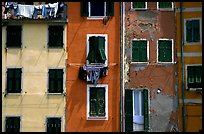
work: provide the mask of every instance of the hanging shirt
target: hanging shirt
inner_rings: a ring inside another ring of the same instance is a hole
[[[18,15],[20,15],[28,18],[32,18],[34,11],[34,5],[24,5],[18,4]]]

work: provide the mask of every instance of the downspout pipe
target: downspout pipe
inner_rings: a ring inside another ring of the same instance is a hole
[[[184,46],[183,41],[183,33],[182,26],[183,28],[182,22],[183,24],[182,11],[182,2],[180,2],[180,37],[181,51],[181,55],[182,69],[182,84],[181,82],[182,86],[182,129],[184,133],[186,131],[185,124],[185,115],[184,100],[184,91],[185,93],[184,88],[184,64],[183,49],[183,44]]]

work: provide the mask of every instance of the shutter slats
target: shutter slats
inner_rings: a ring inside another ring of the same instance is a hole
[[[133,103],[132,94],[132,90],[127,90],[126,88],[125,93],[125,130],[126,132],[133,131]]]
[[[144,108],[144,130],[149,130],[149,114],[148,101],[148,90],[146,89],[144,89],[143,92]]]
[[[114,16],[114,2],[106,2],[106,16]]]
[[[81,17],[87,17],[89,13],[88,12],[88,2],[81,2],[80,5],[81,3],[80,7],[81,5],[81,11],[80,9],[81,13]]]

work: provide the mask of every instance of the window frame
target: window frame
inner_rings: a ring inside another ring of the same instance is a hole
[[[187,45],[198,45],[198,44],[202,45],[202,18],[198,17],[199,18],[185,18],[184,21],[184,44]],[[200,26],[199,24],[200,28],[199,31],[200,29],[199,33],[200,31],[200,41],[198,42],[188,42],[186,41],[186,37],[187,29],[186,31],[187,26],[186,28],[186,22],[188,21],[192,21],[193,20],[199,20]]]
[[[201,66],[202,68],[202,64],[186,64],[185,67],[185,85],[187,90],[191,88],[188,87],[188,69],[187,71],[188,66]],[[202,82],[202,81],[201,80],[201,82]]]
[[[20,119],[20,123],[19,127],[20,125],[19,132],[21,132],[22,126],[22,116],[20,115],[6,115],[4,118],[4,132],[6,132],[6,118],[9,117],[7,118],[12,117],[19,117]]]
[[[5,82],[5,94],[10,95],[21,95],[23,92],[23,81],[24,77],[23,79],[24,74],[24,70],[23,67],[18,67],[10,66],[6,66],[5,79],[6,77]],[[7,84],[8,78],[7,73],[8,69],[21,69],[22,73],[21,71],[21,92],[19,93],[8,93],[7,90]]]
[[[160,38],[157,40],[157,63],[162,64],[169,64],[174,63],[174,39]],[[158,45],[159,41],[160,40],[165,40],[163,41],[167,40],[165,41],[171,41],[172,43],[172,48],[171,46],[172,50],[172,53],[171,62],[165,62],[167,61],[163,62],[159,61],[159,56],[158,58],[159,54],[159,43]]]
[[[174,11],[174,2],[171,2],[171,6],[172,4],[171,8],[159,8],[159,2],[157,2],[157,10],[162,11]],[[167,2],[168,2],[168,1],[167,0]]]
[[[104,67],[107,67],[108,65],[108,34],[87,34],[86,47],[86,59],[89,53],[89,46],[90,46],[89,42],[89,38],[93,36],[98,37],[105,37],[105,48],[106,60],[104,64]],[[86,60],[86,65],[90,65],[88,60]]]
[[[147,2],[145,2],[145,7],[143,8],[134,8],[133,6],[133,2],[131,2],[131,10],[147,10]]]
[[[61,120],[61,128],[60,132],[63,132],[63,116],[46,116],[45,119],[45,132],[47,132],[47,128],[48,118],[60,118]]]
[[[149,41],[147,39],[143,38],[135,38],[131,40],[131,64],[139,64],[137,63],[141,64],[145,64],[143,63],[148,64],[149,62]],[[147,47],[146,45],[147,49],[147,61],[145,62],[136,62],[132,61],[132,57],[133,49],[132,51],[133,47],[133,41],[147,41],[147,45],[146,43]]]
[[[6,37],[5,42],[6,40],[5,44],[5,48],[8,49],[22,49],[23,47],[23,26],[19,24],[10,24],[12,25],[7,25],[5,32],[6,32],[5,36],[6,34],[5,39]],[[21,42],[21,45],[19,46],[7,46],[7,40],[9,37],[7,35],[8,32],[7,27],[10,26],[21,26],[21,40],[20,38]]]
[[[65,94],[66,91],[65,86],[66,88],[65,83],[66,78],[64,77],[66,77],[65,72],[66,74],[65,69],[64,67],[56,67],[58,68],[52,67],[48,67],[47,78],[47,89],[46,93],[49,95],[60,95]],[[49,72],[50,68],[52,70],[58,69],[62,69],[63,71],[63,82],[62,80],[63,84],[62,86],[63,88],[62,93],[56,93],[58,92],[54,93],[51,93],[47,90],[49,90]]]
[[[91,4],[92,3],[88,2],[88,14],[87,19],[90,20],[100,20],[103,19],[106,15],[107,17],[106,12],[106,2],[104,2],[104,16],[91,16]]]
[[[65,28],[67,28],[63,25],[57,24],[49,24],[47,27],[47,48],[50,49],[61,49],[65,48]],[[62,26],[63,28],[62,35],[63,33],[62,37],[62,41],[63,45],[61,46],[49,46],[49,32],[50,34],[49,29],[50,26]]]
[[[87,84],[87,99],[86,114],[87,120],[108,120],[108,84],[98,84],[95,86],[96,85]],[[105,113],[106,113],[104,117],[97,117],[99,116],[94,117],[90,117],[89,113],[90,111],[90,87],[97,87],[95,88],[100,87],[104,87],[105,89]]]

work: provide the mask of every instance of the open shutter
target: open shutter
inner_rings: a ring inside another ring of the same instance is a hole
[[[97,110],[98,112],[97,98],[97,89],[95,87],[91,87],[90,90],[90,110],[88,111],[90,111],[89,115],[92,116],[97,116],[98,114]]]
[[[89,37],[89,52],[87,58],[87,59],[89,62],[90,63],[96,63],[97,58],[95,57],[97,57],[98,47],[98,42],[97,37],[93,36],[91,37]]]
[[[143,92],[144,108],[144,130],[149,130],[149,114],[148,101],[148,90],[146,89],[144,89]]]
[[[98,116],[105,116],[105,89],[103,88],[97,88],[97,94],[98,108]]]
[[[114,16],[114,2],[106,2],[106,16]]]
[[[125,130],[126,132],[131,131],[133,131],[133,103],[132,94],[132,90],[127,90],[126,88],[125,93]]]
[[[22,92],[21,91],[21,78],[22,70],[20,69],[15,69],[15,91],[13,92],[18,93]]]
[[[98,57],[97,55],[99,63],[105,63],[106,58],[105,51],[105,38],[103,37],[98,37],[98,45],[99,50],[98,53],[99,51],[98,55],[99,53]]]
[[[81,2],[81,17],[87,17],[89,13],[88,12],[88,2]]]

